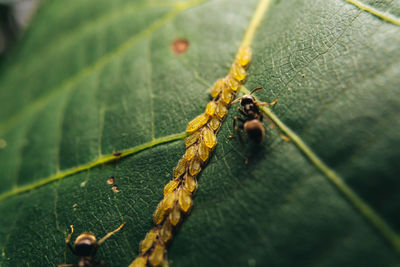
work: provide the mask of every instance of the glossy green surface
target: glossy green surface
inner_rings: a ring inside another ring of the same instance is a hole
[[[19,187],[35,184],[63,171],[95,161],[101,157],[185,131],[187,122],[202,112],[209,100],[207,85],[227,74],[258,1],[223,0],[197,1],[179,4],[173,1],[76,0],[72,1],[45,1],[20,44],[0,66],[0,191],[1,197]],[[372,208],[396,232],[400,232],[400,182],[398,178],[400,151],[400,93],[400,27],[387,22],[344,1],[323,1],[282,0],[273,2],[258,30],[252,45],[253,57],[248,73],[247,88],[264,86],[256,95],[263,101],[279,100],[272,111],[289,127]],[[201,174],[192,212],[177,233],[169,249],[170,266],[394,266],[400,259],[396,249],[292,142],[285,142],[266,121],[266,139],[260,147],[246,143],[250,164],[244,166],[244,151],[238,140],[226,138],[232,133],[232,118],[238,113],[232,108],[219,134],[215,154]],[[126,221],[126,227],[103,244],[96,255],[111,266],[126,266],[137,256],[139,243],[152,226],[152,213],[162,197],[163,186],[172,178],[172,170],[184,152],[183,139],[146,149],[115,162],[91,168],[23,193],[13,195],[0,200],[0,266],[53,266],[77,261],[63,243],[70,225],[74,225],[76,234],[90,230],[99,238]],[[371,6],[396,16],[398,8],[393,1],[364,1]],[[188,52],[178,56],[171,51],[171,43],[179,37],[190,42]],[[120,192],[114,193],[107,181],[112,175]]]

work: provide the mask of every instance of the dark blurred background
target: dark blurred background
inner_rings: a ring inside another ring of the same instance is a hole
[[[10,50],[16,42],[22,35],[24,31],[27,27],[37,7],[40,0],[0,0],[0,61],[5,57],[6,52]]]

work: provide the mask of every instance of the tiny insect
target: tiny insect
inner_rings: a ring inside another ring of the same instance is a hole
[[[264,125],[262,124],[263,116],[259,109],[259,106],[272,106],[277,103],[277,99],[270,103],[264,102],[260,102],[256,101],[252,94],[257,91],[262,89],[262,87],[258,87],[253,89],[251,93],[238,98],[231,103],[234,104],[240,101],[240,103],[243,108],[239,107],[238,110],[245,118],[235,117],[234,116],[233,127],[236,133],[241,129],[244,131],[247,137],[256,143],[260,144],[263,140],[265,133]],[[236,124],[237,120],[238,121],[243,123],[240,125]],[[240,138],[240,132],[239,136]]]
[[[272,106],[277,103],[277,99],[270,103],[256,101],[252,94],[257,91],[262,89],[262,87],[257,87],[251,91],[251,93],[238,98],[231,103],[234,104],[240,101],[240,105],[244,108],[238,107],[238,111],[246,118],[241,118],[236,116],[234,117],[233,126],[234,132],[238,134],[240,142],[243,144],[243,140],[239,130],[243,130],[246,136],[251,140],[258,144],[262,143],[265,135],[265,130],[262,121],[264,117],[259,108],[259,106]],[[245,163],[247,164],[248,160],[246,155],[246,159]],[[237,125],[237,121],[241,122],[241,124]],[[233,135],[229,137],[233,139]]]
[[[76,239],[73,248],[70,242],[72,235],[74,231],[73,225],[71,225],[71,233],[67,236],[66,241],[67,245],[74,255],[78,256],[78,262],[75,264],[62,264],[57,267],[85,267],[104,266],[108,265],[103,261],[94,262],[93,259],[96,253],[98,248],[104,241],[117,232],[123,228],[126,223],[124,221],[118,228],[113,231],[108,233],[97,242],[95,235],[91,233],[85,232],[79,235]]]

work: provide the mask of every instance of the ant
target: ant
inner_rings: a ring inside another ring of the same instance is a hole
[[[264,102],[257,102],[252,94],[257,91],[262,89],[262,87],[257,87],[252,90],[250,94],[240,97],[234,100],[231,104],[234,104],[240,101],[240,105],[244,108],[238,107],[238,111],[245,117],[244,119],[236,116],[234,118],[233,125],[234,133],[238,132],[240,142],[243,144],[243,140],[241,135],[239,129],[243,130],[247,137],[256,143],[261,144],[265,135],[265,131],[264,126],[262,122],[264,115],[260,111],[259,106],[273,106],[277,103],[277,99],[270,103]],[[248,162],[247,155],[246,157],[245,164],[249,163]],[[237,125],[237,121],[241,122],[243,124]],[[233,138],[234,136],[232,135],[228,138]],[[288,137],[284,137],[285,140]]]
[[[123,228],[126,223],[124,221],[118,228],[113,231],[108,233],[97,242],[95,235],[89,232],[85,232],[79,235],[76,239],[74,243],[74,247],[71,246],[70,242],[72,235],[74,231],[73,225],[71,225],[71,233],[67,236],[66,241],[67,245],[74,255],[78,256],[78,263],[74,264],[62,264],[57,267],[85,267],[104,266],[108,266],[104,261],[92,262],[93,258],[95,255],[99,246],[107,239],[114,234]]]

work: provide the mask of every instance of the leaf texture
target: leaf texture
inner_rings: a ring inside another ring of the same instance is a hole
[[[172,177],[172,170],[184,152],[184,140],[168,142],[162,138],[184,132],[188,122],[204,111],[209,99],[209,88],[217,79],[226,75],[259,1],[169,1],[86,0],[82,1],[44,1],[30,28],[17,47],[0,66],[0,266],[53,266],[77,261],[64,242],[71,223],[77,233],[91,231],[99,238],[126,221],[126,226],[100,247],[96,257],[113,266],[126,266],[137,256],[140,242],[152,226],[152,215],[163,194],[163,188]],[[400,142],[399,127],[400,27],[345,1],[318,1],[282,0],[271,3],[251,45],[253,53],[246,84],[247,89],[263,86],[256,96],[263,101],[279,100],[273,110],[274,114],[291,129],[353,190],[398,234],[400,230],[398,163]],[[237,139],[230,139],[233,116],[239,115],[232,107],[218,137],[218,144],[213,157],[201,174],[193,209],[182,225],[169,248],[170,266],[394,266],[399,260],[399,251],[327,178],[293,142],[285,142],[271,125],[266,122],[266,137],[261,147],[246,143],[250,164],[244,165],[245,151]],[[363,1],[370,7],[398,18],[400,9],[395,2]],[[189,51],[177,56],[170,46],[178,38],[189,40]],[[100,159],[144,144],[143,149],[104,164]],[[81,171],[47,182],[48,178],[91,162],[98,163]],[[113,176],[119,192],[114,192],[107,180]],[[30,188],[24,192],[18,192],[18,188]]]

